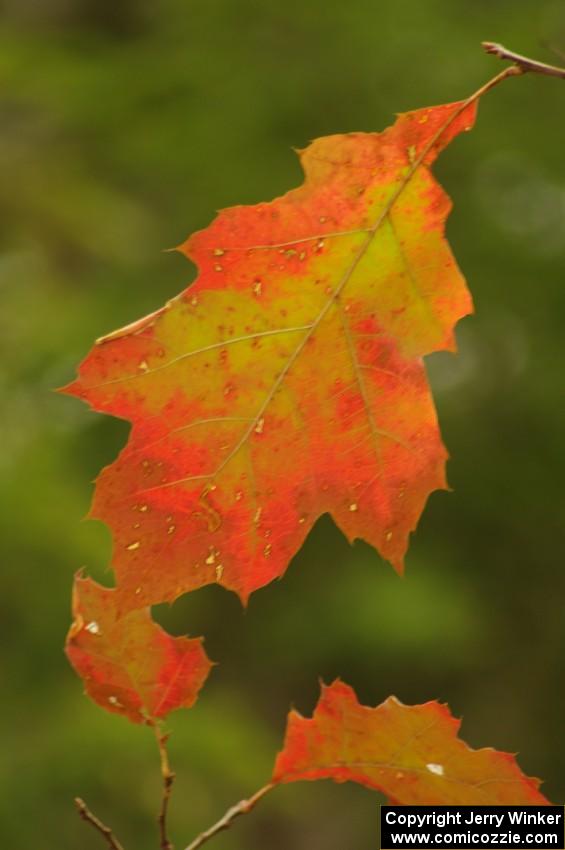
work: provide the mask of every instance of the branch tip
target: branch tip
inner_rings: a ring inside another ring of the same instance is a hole
[[[209,840],[222,831],[229,828],[234,820],[238,817],[251,811],[263,796],[277,786],[274,782],[270,782],[257,791],[251,798],[245,799],[228,809],[226,813],[211,827],[200,834],[185,850],[197,850]]]
[[[76,807],[79,815],[84,821],[91,824],[104,838],[108,846],[113,850],[125,850],[114,834],[112,830],[90,811],[84,800],[77,796],[74,801]]]
[[[509,50],[502,45],[496,42],[482,41],[482,47],[486,52],[502,60],[512,62],[514,67],[518,68],[520,73],[526,73],[528,72],[565,79],[565,68],[551,65],[538,61]]]

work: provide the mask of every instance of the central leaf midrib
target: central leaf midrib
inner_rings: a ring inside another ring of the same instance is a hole
[[[275,382],[248,429],[243,435],[234,448],[210,477],[213,480],[219,475],[251,435],[256,424],[267,408],[309,340],[314,334],[331,307],[337,300],[351,279],[353,274],[379,231],[382,224],[389,215],[394,205],[424,161],[428,154],[446,130],[467,107],[472,100],[470,98],[461,103],[434,134],[411,165],[397,188],[385,204],[373,226],[368,231],[367,237],[361,245],[351,264],[344,274],[340,282],[289,359],[287,363]]]

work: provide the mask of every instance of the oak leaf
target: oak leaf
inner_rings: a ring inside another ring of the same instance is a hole
[[[116,590],[101,586],[89,579],[77,576],[73,591],[73,621],[67,637],[66,652],[71,664],[82,679],[87,693],[94,701],[107,710],[124,715],[133,722],[150,722],[163,718],[176,708],[192,706],[212,666],[203,649],[201,638],[171,637],[152,621],[148,609],[137,610],[118,618]]]
[[[471,300],[443,233],[451,202],[431,175],[430,164],[453,137],[473,124],[476,105],[463,102],[406,113],[382,133],[336,135],[316,140],[300,154],[305,184],[272,202],[224,210],[207,229],[195,234],[179,249],[198,265],[199,278],[164,308],[100,340],[65,391],[85,399],[93,408],[131,421],[131,439],[117,460],[99,475],[91,515],[110,525],[114,539],[113,565],[123,611],[170,599],[214,581],[237,592],[242,599],[283,573],[317,519],[328,511],[350,541],[362,537],[401,572],[408,541],[431,491],[445,487],[445,453],[422,359],[428,352],[454,349],[453,324],[471,310]]]
[[[513,755],[488,748],[474,750],[456,736],[461,722],[453,717],[446,706],[434,701],[408,707],[392,696],[375,708],[360,705],[352,688],[338,680],[329,686],[323,686],[320,699],[311,719],[304,718],[294,710],[289,715],[284,746],[276,761],[272,780],[275,784],[330,778],[337,782],[353,781],[383,793],[393,803],[401,805],[545,805],[549,802],[538,790],[541,781],[525,776],[520,770]]]

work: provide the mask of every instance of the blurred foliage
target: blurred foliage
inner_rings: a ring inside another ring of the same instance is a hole
[[[427,0],[285,0],[4,0],[0,26],[1,208],[0,287],[2,422],[0,465],[4,589],[0,601],[4,720],[0,780],[0,830],[5,848],[99,849],[101,840],[77,819],[71,798],[78,793],[115,828],[128,850],[156,848],[155,818],[159,791],[158,759],[150,733],[104,713],[86,699],[62,654],[72,575],[79,566],[108,583],[109,535],[99,523],[80,523],[89,506],[92,479],[124,443],[127,425],[89,412],[75,400],[55,396],[51,389],[68,381],[93,338],[151,311],[186,285],[194,273],[181,256],[162,251],[208,223],[217,207],[269,199],[301,181],[298,164],[291,150],[324,133],[382,129],[397,111],[465,97],[501,67],[479,49],[481,39],[499,40],[513,49],[551,61],[544,41],[565,49],[565,3],[540,0]],[[561,82],[532,76],[509,81],[483,100],[476,131],[451,145],[436,170],[455,203],[447,234],[475,296],[477,314],[459,326],[460,354],[429,357],[454,492],[433,495],[413,543],[403,581],[363,543],[350,548],[326,517],[320,521],[283,580],[254,595],[245,613],[234,596],[212,586],[157,612],[160,620],[176,633],[206,634],[209,655],[220,662],[195,709],[173,717],[172,758],[178,774],[171,825],[178,847],[266,781],[291,703],[310,712],[317,695],[317,679],[341,675],[371,705],[394,693],[412,703],[438,697],[464,716],[464,736],[473,744],[518,751],[524,771],[546,778],[545,792],[556,802],[565,799],[562,652],[565,635],[564,354],[565,171],[563,152],[564,87]],[[360,850],[376,846],[377,809],[374,794],[328,782],[282,789],[212,844],[219,850]]]

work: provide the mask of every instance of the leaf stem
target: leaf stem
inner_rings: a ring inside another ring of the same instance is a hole
[[[565,68],[562,68],[537,61],[509,50],[500,44],[492,42],[481,42],[485,51],[496,56],[502,60],[511,61],[517,67],[521,69],[522,73],[531,72],[565,79]]]
[[[160,835],[160,850],[173,850],[173,843],[168,839],[167,820],[168,808],[173,784],[175,777],[175,773],[171,770],[168,756],[167,745],[169,734],[163,733],[160,727],[156,724],[152,724],[155,734],[159,750],[160,757],[161,773],[163,785],[160,812],[159,810],[158,820]]]
[[[261,788],[252,796],[248,799],[242,800],[238,803],[230,808],[213,826],[203,832],[191,843],[184,850],[196,850],[221,831],[229,828],[234,820],[238,817],[251,811],[263,796],[276,787],[275,783],[269,783]]]
[[[110,828],[106,825],[90,811],[85,802],[80,797],[76,797],[74,801],[80,817],[86,822],[91,824],[105,839],[109,847],[113,850],[124,850],[122,845],[115,836]]]

